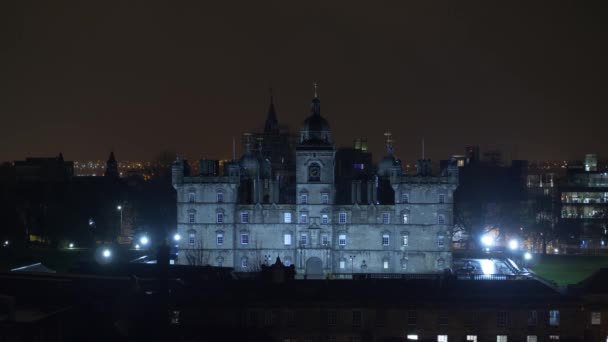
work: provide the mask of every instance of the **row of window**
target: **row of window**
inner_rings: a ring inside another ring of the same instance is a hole
[[[300,197],[299,204],[308,204],[308,193],[303,192],[300,193]],[[224,203],[224,193],[219,190],[216,194],[216,203]],[[321,204],[329,204],[329,193],[321,193]],[[188,202],[192,203],[196,202],[196,192],[188,192]],[[409,193],[402,193],[401,198],[401,203],[410,203],[409,197]],[[445,194],[438,194],[438,203],[445,203]]]
[[[406,341],[415,341],[419,340],[419,335],[415,334],[406,334]],[[508,342],[508,335],[496,335],[496,342]],[[538,336],[536,335],[526,335],[526,342],[538,342]],[[448,335],[437,335],[437,342],[448,342]],[[478,340],[477,335],[466,335],[466,341],[470,341],[477,342]],[[554,340],[557,341],[559,340],[559,335],[549,335],[548,339],[552,341]]]
[[[409,193],[402,193],[401,196],[401,203],[410,203],[410,197]],[[437,199],[438,203],[442,203],[441,204],[445,203],[446,194],[439,194]]]
[[[400,245],[404,247],[409,246],[409,233],[402,233],[400,237]],[[188,242],[190,246],[194,246],[196,242],[196,231],[190,231],[188,235]],[[445,247],[445,235],[441,233],[437,235],[437,247],[441,248]],[[347,246],[347,234],[338,234],[338,246]],[[249,233],[244,232],[240,234],[240,244],[245,245],[249,244]],[[390,246],[390,234],[383,234],[381,237],[381,244],[386,247]],[[283,236],[283,241],[286,246],[292,245],[292,233],[285,233]],[[308,234],[300,234],[299,244],[303,246],[308,245],[309,241]],[[219,246],[223,245],[224,241],[224,233],[219,231],[216,235],[216,244]],[[329,246],[329,234],[321,234],[321,246]]]
[[[299,204],[305,205],[308,204],[308,198],[309,200],[308,193],[301,193],[300,195]],[[325,193],[322,193],[321,196],[321,204],[329,204],[329,194]]]
[[[240,223],[250,223],[250,216],[249,212],[240,212]],[[308,224],[308,211],[301,211],[299,224]],[[338,216],[338,224],[347,224],[347,212],[340,212]],[[192,210],[188,212],[188,222],[192,224],[196,223],[196,212]],[[283,216],[283,223],[292,223],[292,213],[286,211]],[[402,223],[407,225],[410,221],[410,212],[402,213]],[[224,223],[224,212],[216,212],[216,223]],[[390,224],[390,213],[382,213],[382,224]],[[437,214],[437,224],[446,224],[446,219],[445,214]],[[323,213],[321,219],[321,224],[330,224],[329,215]]]
[[[219,203],[223,203],[224,201],[224,193],[219,191],[217,192],[216,193],[216,202]],[[188,202],[193,203],[197,202],[196,201],[196,193],[192,192],[188,193]]]

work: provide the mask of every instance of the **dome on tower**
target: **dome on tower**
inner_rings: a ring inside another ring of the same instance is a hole
[[[300,144],[305,145],[314,145],[319,146],[332,145],[331,130],[328,122],[320,115],[320,101],[316,94],[316,89],[315,91],[315,96],[312,101],[311,106],[311,115],[304,120],[300,133]]]

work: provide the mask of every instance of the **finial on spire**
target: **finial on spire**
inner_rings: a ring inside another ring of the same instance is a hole
[[[318,82],[314,81],[316,82],[313,82],[314,96],[314,98],[318,98]]]

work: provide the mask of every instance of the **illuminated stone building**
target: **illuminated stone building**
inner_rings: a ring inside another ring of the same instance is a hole
[[[293,264],[298,274],[313,278],[325,277],[330,274],[371,273],[427,273],[440,272],[451,265],[452,256],[450,246],[453,217],[453,192],[457,186],[457,175],[446,169],[436,176],[431,174],[430,160],[419,160],[417,174],[403,174],[400,161],[394,156],[390,133],[388,137],[386,155],[374,166],[360,139],[353,149],[336,149],[329,123],[321,114],[320,101],[315,91],[309,115],[304,121],[294,144],[287,129],[280,128],[272,101],[263,132],[244,135],[244,155],[238,160],[225,164],[223,174],[184,176],[184,161],[178,159],[173,166],[173,184],[177,192],[177,232],[183,237],[179,242],[178,263],[234,267],[236,271],[250,272],[279,257],[288,265]]]

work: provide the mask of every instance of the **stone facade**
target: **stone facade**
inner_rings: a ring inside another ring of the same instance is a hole
[[[367,181],[353,181],[353,194],[350,203],[336,203],[335,154],[328,123],[320,116],[320,101],[315,98],[311,107],[311,116],[304,122],[297,145],[288,159],[296,162],[273,171],[280,162],[270,160],[252,151],[250,141],[246,141],[245,154],[240,160],[228,163],[222,176],[184,176],[184,161],[178,160],[173,166],[173,184],[177,192],[177,230],[182,238],[179,242],[178,263],[232,267],[237,271],[258,271],[261,264],[272,263],[278,256],[287,265],[294,264],[298,275],[317,278],[344,273],[435,273],[451,266],[451,240],[453,216],[453,193],[457,185],[457,175],[444,169],[439,177],[430,175],[429,160],[419,160],[419,172],[415,175],[403,175],[399,161],[393,157],[391,143],[387,142],[387,156],[374,168]],[[377,198],[389,198],[384,204]],[[273,119],[277,120],[272,104]]]

